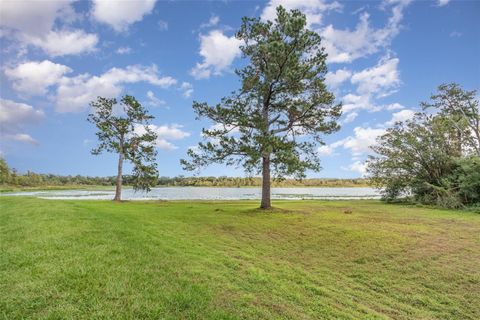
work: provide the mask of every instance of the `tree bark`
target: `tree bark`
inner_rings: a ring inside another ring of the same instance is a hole
[[[122,176],[123,166],[124,156],[123,151],[119,152],[118,168],[116,182],[116,187],[115,196],[113,200],[116,201],[121,201],[122,180]]]
[[[270,155],[264,155],[263,157],[262,170],[262,196],[260,209],[270,209],[271,207],[271,193],[270,188],[271,184],[270,179]]]

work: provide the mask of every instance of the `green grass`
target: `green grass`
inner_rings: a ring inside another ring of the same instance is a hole
[[[243,201],[221,202],[158,202],[60,201],[13,197],[0,197],[0,317],[9,319],[257,319],[480,319],[480,214],[431,209],[401,205],[388,205],[375,201],[274,201],[276,209],[268,213],[256,210],[257,202]],[[345,208],[352,208],[352,214],[344,214]]]

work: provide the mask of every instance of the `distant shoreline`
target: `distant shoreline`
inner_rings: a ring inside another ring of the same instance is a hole
[[[95,185],[63,185],[59,186],[0,186],[0,193],[16,192],[25,191],[25,192],[32,191],[47,191],[70,190],[115,190],[115,186]],[[278,185],[272,184],[272,188],[367,188],[372,186],[368,184],[350,184],[340,185],[336,184],[328,185]],[[220,186],[182,185],[159,185],[152,188],[172,188],[170,187],[187,188],[260,188],[261,186]],[[123,189],[130,189],[133,187],[129,185],[124,185]]]

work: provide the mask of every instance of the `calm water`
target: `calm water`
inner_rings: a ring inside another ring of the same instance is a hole
[[[260,199],[261,195],[261,188],[228,188],[224,187],[220,188],[206,187],[163,187],[152,189],[150,193],[139,192],[135,192],[131,189],[123,189],[122,196],[122,200],[229,200],[252,199]],[[285,199],[289,200],[302,199],[376,199],[380,197],[379,193],[373,188],[272,188],[272,199]],[[114,195],[114,191],[63,190],[59,191],[42,191],[26,192],[6,193],[2,195],[33,196],[51,199],[91,199],[106,200],[113,199]]]

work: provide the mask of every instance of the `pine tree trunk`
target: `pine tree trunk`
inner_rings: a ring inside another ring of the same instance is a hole
[[[122,176],[123,166],[124,156],[123,152],[120,152],[119,155],[118,165],[118,169],[116,181],[116,188],[114,201],[121,201],[122,180]]]
[[[263,156],[262,171],[262,195],[261,204],[260,208],[265,209],[270,209],[271,207],[271,196],[270,185],[271,187],[270,180],[270,155],[265,155],[267,156]]]

